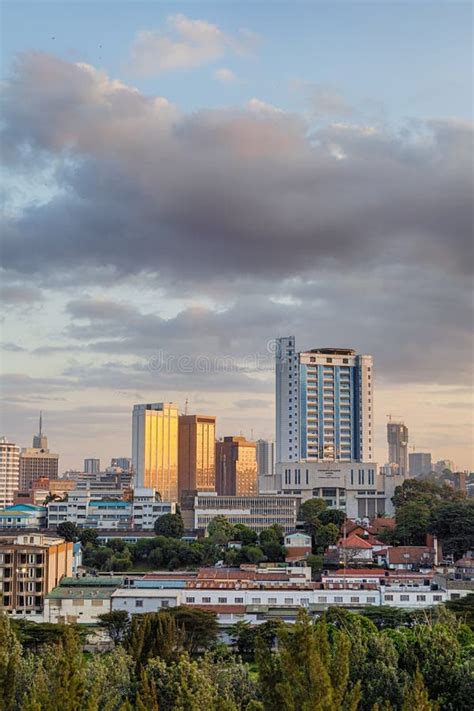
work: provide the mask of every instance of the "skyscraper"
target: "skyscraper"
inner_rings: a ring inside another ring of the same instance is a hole
[[[179,420],[179,445],[178,468],[178,493],[180,498],[183,491],[214,492],[216,484],[215,455],[215,430],[216,418],[211,416],[195,415],[180,415]]]
[[[296,460],[321,461],[362,461],[369,462],[373,460],[373,361],[371,355],[357,355],[353,349],[331,348],[319,348],[304,352],[296,352],[294,336],[277,339],[276,364],[276,462],[290,462]]]
[[[423,475],[428,474],[432,471],[431,453],[414,452],[409,454],[409,472],[410,476],[414,477]]]
[[[274,441],[259,439],[256,443],[256,452],[258,476],[273,476],[275,469],[275,451]]]
[[[171,403],[154,403],[134,405],[133,414],[132,449],[132,461],[135,474],[135,487],[153,488],[159,493],[163,501],[177,501],[178,493],[178,407]]]
[[[274,441],[259,439],[256,443],[257,475],[258,475],[258,490],[259,494],[274,490],[275,486],[275,450]]]
[[[100,472],[100,459],[92,458],[85,458],[84,461],[84,473],[96,474]]]
[[[14,493],[19,487],[19,448],[16,444],[9,442],[6,437],[0,437],[0,509],[13,505],[14,501]]]
[[[48,440],[42,431],[42,413],[40,413],[39,426],[39,433],[33,437],[33,447],[29,448],[22,448],[20,455],[19,470],[19,486],[24,491],[28,491],[32,489],[33,482],[41,478],[45,478],[49,480],[58,480],[58,475],[59,455],[50,451],[48,447]]]
[[[390,466],[395,465],[398,470],[398,474],[404,477],[408,475],[408,429],[403,422],[396,422],[388,421],[387,426],[388,456],[388,463]]]
[[[219,495],[232,496],[251,496],[257,494],[257,474],[256,443],[248,441],[243,437],[226,437],[216,443],[216,487]]]

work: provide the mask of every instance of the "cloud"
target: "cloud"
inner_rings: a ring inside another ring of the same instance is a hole
[[[214,79],[219,82],[225,84],[232,84],[236,82],[237,78],[234,72],[229,69],[225,68],[220,68],[214,71]]]
[[[313,117],[317,119],[350,117],[359,113],[353,105],[346,99],[342,93],[335,88],[327,85],[317,84],[297,79],[290,82],[290,87],[299,93],[303,94]]]
[[[385,261],[439,265],[454,276],[472,268],[472,173],[469,156],[473,130],[466,124],[448,120],[424,122],[394,133],[347,124],[327,125],[309,136],[302,120],[253,99],[246,110],[205,111],[183,116],[165,100],[144,96],[97,71],[40,54],[24,56],[6,87],[4,102],[4,144],[10,146],[10,160],[26,145],[31,153],[64,160],[58,175],[65,189],[46,204],[28,207],[4,225],[4,261],[7,266],[24,274],[75,268],[88,269],[92,279],[95,268],[112,268],[119,275],[159,272],[162,283],[172,282],[211,284],[218,277],[229,280],[245,273],[268,279],[297,274],[332,263],[343,269]],[[345,160],[336,159],[333,146],[338,146]],[[35,249],[36,260],[28,258]]]
[[[44,298],[40,289],[19,284],[14,284],[4,283],[0,288],[0,297],[5,306],[10,307],[22,307],[33,304],[42,302]]]
[[[13,342],[5,342],[1,344],[1,346],[2,350],[10,352],[25,352],[25,348]]]
[[[4,222],[3,261],[16,288],[11,300],[25,299],[20,284],[28,284],[29,299],[42,296],[36,285],[56,284],[64,313],[64,330],[36,350],[60,363],[61,352],[75,358],[52,383],[53,395],[81,394],[152,393],[156,399],[209,392],[231,403],[267,397],[273,390],[270,339],[294,333],[301,348],[329,345],[349,346],[374,355],[379,384],[441,383],[455,387],[468,380],[472,363],[471,323],[472,215],[471,125],[454,119],[418,121],[394,128],[357,122],[357,114],[319,122],[316,130],[302,119],[254,97],[242,108],[183,113],[163,97],[147,96],[89,66],[68,62],[39,52],[21,56],[4,89],[4,144],[10,172],[23,170],[25,160],[55,165],[54,176],[62,187],[45,203],[25,206]],[[10,396],[52,395],[48,377],[43,381],[10,382]],[[154,359],[159,353],[173,358],[163,372]],[[177,363],[181,357],[189,359],[191,374]],[[210,364],[203,373],[196,366],[202,357]],[[223,367],[227,355],[235,359],[231,370]],[[82,296],[84,289],[97,292],[93,299]]]
[[[216,25],[203,20],[189,18],[180,13],[167,18],[167,32],[144,30],[137,33],[132,45],[130,61],[128,67],[131,73],[140,76],[152,76],[171,70],[195,68],[217,60],[227,54],[245,55],[254,49],[257,39],[253,34],[243,31],[236,35],[227,34]],[[230,70],[218,70],[226,72]]]

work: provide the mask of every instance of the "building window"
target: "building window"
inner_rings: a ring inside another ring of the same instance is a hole
[[[292,605],[293,603],[293,598],[285,598],[284,600],[284,604],[287,605]]]
[[[277,604],[277,598],[275,598],[271,597],[273,598],[268,598],[268,604]]]
[[[135,600],[135,607],[143,607],[143,600]]]
[[[368,597],[367,599],[367,603],[372,604],[376,602],[376,598],[374,597]]]
[[[244,601],[243,597],[236,597],[235,599],[235,603],[238,604],[242,604]]]
[[[385,596],[385,600],[388,601],[393,601],[394,598],[393,595],[390,594],[386,594]]]
[[[359,603],[359,597],[358,597],[355,596],[350,598],[351,603]]]
[[[203,603],[209,603],[211,602],[211,598],[209,597],[203,597],[202,600]]]
[[[426,601],[426,595],[420,594],[416,596],[416,600],[419,601]]]
[[[186,602],[190,603],[194,603],[195,601],[195,597],[186,597]]]
[[[327,597],[325,596],[318,596],[318,603],[326,603],[327,601]]]
[[[218,599],[218,603],[221,604],[226,604],[227,602],[227,597],[219,597]]]
[[[408,601],[410,600],[410,596],[405,594],[401,594],[400,596],[400,600],[403,601]]]
[[[261,598],[252,598],[252,604],[260,604],[261,602]]]
[[[337,603],[342,603],[343,601],[343,597],[341,596],[335,596],[334,601]]]

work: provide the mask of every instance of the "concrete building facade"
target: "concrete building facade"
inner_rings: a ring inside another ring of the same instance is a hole
[[[215,430],[216,424],[216,417],[201,415],[180,415],[179,420],[179,429],[178,484],[178,494],[180,499],[183,491],[189,491],[194,490],[206,492],[216,491],[216,464],[215,460],[216,444]]]
[[[256,443],[248,441],[244,436],[234,437],[230,436],[216,442],[216,491],[221,496],[255,496],[257,492],[257,472]]]
[[[15,444],[11,442],[5,437],[0,437],[0,509],[13,505],[14,501],[14,493],[19,487],[19,447]]]
[[[297,353],[294,336],[277,339],[276,360],[276,462],[306,461],[373,461],[373,361],[371,355],[357,355],[353,349],[321,348]]]
[[[389,421],[387,424],[388,459],[389,466],[395,466],[398,470],[398,474],[403,477],[408,476],[408,429],[403,422],[395,422]]]
[[[18,534],[0,534],[0,599],[3,610],[12,614],[33,615],[43,611],[44,596],[58,584],[63,576],[71,576],[73,571],[74,553],[74,544],[56,536],[51,536],[35,533],[26,532]]]

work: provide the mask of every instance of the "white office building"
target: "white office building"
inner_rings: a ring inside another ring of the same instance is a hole
[[[14,492],[18,490],[19,486],[19,467],[20,451],[17,445],[8,441],[7,437],[0,437],[0,510],[13,505],[14,501]]]
[[[315,498],[322,498],[329,508],[344,510],[350,519],[370,518],[379,514],[394,515],[394,509],[391,500],[396,486],[403,482],[403,477],[379,472],[377,464],[373,462],[316,462],[304,461],[277,463],[275,476],[271,490],[284,496],[295,496],[302,502]]]
[[[331,348],[319,348],[304,352],[296,352],[295,337],[277,338],[276,365],[276,463],[302,460],[319,462],[334,461],[348,462],[352,461],[369,462],[373,461],[373,361],[370,355],[357,355],[353,349]]]

